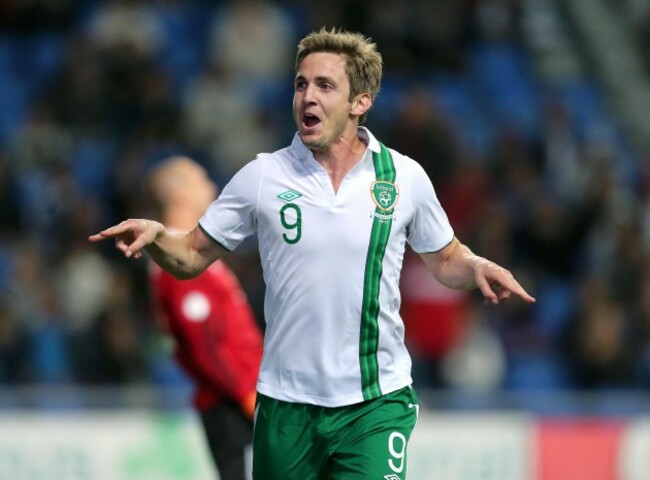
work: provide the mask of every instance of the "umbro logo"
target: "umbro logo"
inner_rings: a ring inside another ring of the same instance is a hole
[[[303,195],[293,190],[289,190],[285,192],[278,195],[276,196],[279,198],[287,202],[290,202],[302,196]]]
[[[394,474],[388,474],[390,475],[385,475],[384,478],[386,480],[401,480],[399,476]]]

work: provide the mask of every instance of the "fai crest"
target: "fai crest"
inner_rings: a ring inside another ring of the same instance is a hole
[[[392,211],[398,200],[399,194],[399,190],[396,185],[386,181],[379,180],[372,183],[371,188],[371,196],[376,206],[384,212]]]

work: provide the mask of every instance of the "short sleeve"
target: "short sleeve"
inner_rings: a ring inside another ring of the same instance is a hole
[[[416,253],[428,253],[435,252],[443,248],[453,240],[454,233],[447,216],[438,199],[431,181],[422,167],[416,162],[412,160],[411,196],[414,214],[408,230],[408,242]]]
[[[263,163],[259,156],[238,171],[226,185],[219,196],[208,208],[198,223],[203,231],[228,250],[232,251],[247,237],[255,232],[257,224],[256,215],[259,187]]]

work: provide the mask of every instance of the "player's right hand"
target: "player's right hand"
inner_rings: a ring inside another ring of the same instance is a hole
[[[87,238],[92,242],[96,242],[111,238],[115,238],[115,242],[116,248],[122,252],[128,258],[140,258],[142,255],[142,249],[155,241],[158,234],[165,230],[163,225],[155,221],[143,219],[128,219],[119,224],[104,230]]]

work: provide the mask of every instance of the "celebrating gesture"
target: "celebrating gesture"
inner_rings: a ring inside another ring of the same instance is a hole
[[[130,219],[90,237],[92,241],[114,238],[118,249],[127,257],[139,258],[144,250],[165,270],[180,278],[193,278],[249,236],[257,233],[266,287],[264,353],[259,375],[254,439],[253,474],[254,480],[315,479],[358,480],[389,478],[406,479],[407,445],[417,417],[417,395],[412,387],[411,360],[405,345],[400,310],[399,278],[406,242],[418,254],[438,281],[454,289],[480,289],[487,304],[497,304],[513,295],[526,302],[535,302],[507,269],[476,255],[457,239],[425,170],[414,160],[384,145],[362,124],[376,98],[382,78],[382,59],[373,42],[357,33],[322,30],[305,36],[298,45],[294,83],[293,115],[297,131],[290,145],[273,153],[262,154],[238,171],[188,234],[172,234],[157,222]]]

